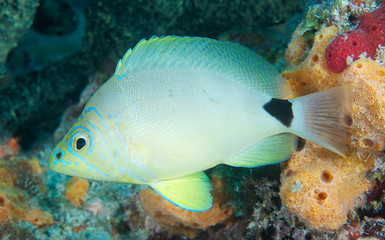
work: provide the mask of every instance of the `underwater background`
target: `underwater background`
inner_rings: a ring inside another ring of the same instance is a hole
[[[150,240],[185,239],[385,239],[384,180],[385,118],[385,7],[380,1],[362,0],[309,1],[301,0],[241,1],[179,0],[137,1],[119,0],[2,0],[0,7],[0,239],[146,239]],[[354,95],[352,118],[347,120],[348,157],[344,158],[303,140],[291,159],[280,164],[250,169],[236,168],[221,165],[207,171],[213,183],[214,204],[212,209],[201,213],[189,212],[174,206],[146,187],[122,183],[94,181],[55,173],[48,168],[48,158],[56,144],[67,132],[79,115],[90,96],[113,74],[116,64],[126,51],[142,39],[155,35],[199,36],[241,43],[263,56],[279,70],[292,88],[294,97],[344,84],[353,85]]]

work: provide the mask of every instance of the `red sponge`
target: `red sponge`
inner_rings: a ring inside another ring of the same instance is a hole
[[[325,62],[327,67],[331,72],[340,73],[347,67],[347,59],[350,55],[353,61],[358,59],[360,55],[366,52],[366,56],[369,57],[374,58],[376,54],[376,50],[379,45],[385,46],[385,6],[384,1],[379,8],[372,12],[364,14],[360,16],[358,25],[354,31],[348,31],[336,37],[328,46],[325,53]]]

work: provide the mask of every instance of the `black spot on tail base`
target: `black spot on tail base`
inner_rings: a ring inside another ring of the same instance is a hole
[[[272,116],[278,120],[287,127],[290,127],[293,119],[294,118],[292,108],[292,104],[289,100],[285,100],[273,98],[269,102],[264,105],[263,108]]]

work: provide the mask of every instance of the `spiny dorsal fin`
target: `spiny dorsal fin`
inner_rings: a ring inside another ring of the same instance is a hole
[[[197,37],[184,37],[172,36],[158,37],[154,36],[148,40],[142,39],[132,50],[129,49],[117,66],[116,73],[120,74],[159,68],[186,68],[202,70],[203,69],[218,72],[259,90],[260,92],[275,98],[286,98],[291,95],[291,90],[286,82],[275,68],[263,58],[256,53],[245,47],[236,43],[219,41],[207,38]]]

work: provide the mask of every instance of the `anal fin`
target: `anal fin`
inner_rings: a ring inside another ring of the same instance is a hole
[[[297,136],[290,133],[283,133],[281,134],[275,135],[265,139],[255,144],[239,154],[233,158],[229,161],[224,163],[231,166],[240,167],[254,167],[278,163],[283,161],[289,158],[296,149],[297,145]]]
[[[149,185],[155,190],[163,197],[169,201],[177,206],[187,210],[194,211],[204,211],[210,209],[212,205],[212,195],[210,194],[211,188],[211,184],[206,174],[202,172],[191,174],[186,176],[174,179],[157,181]]]

